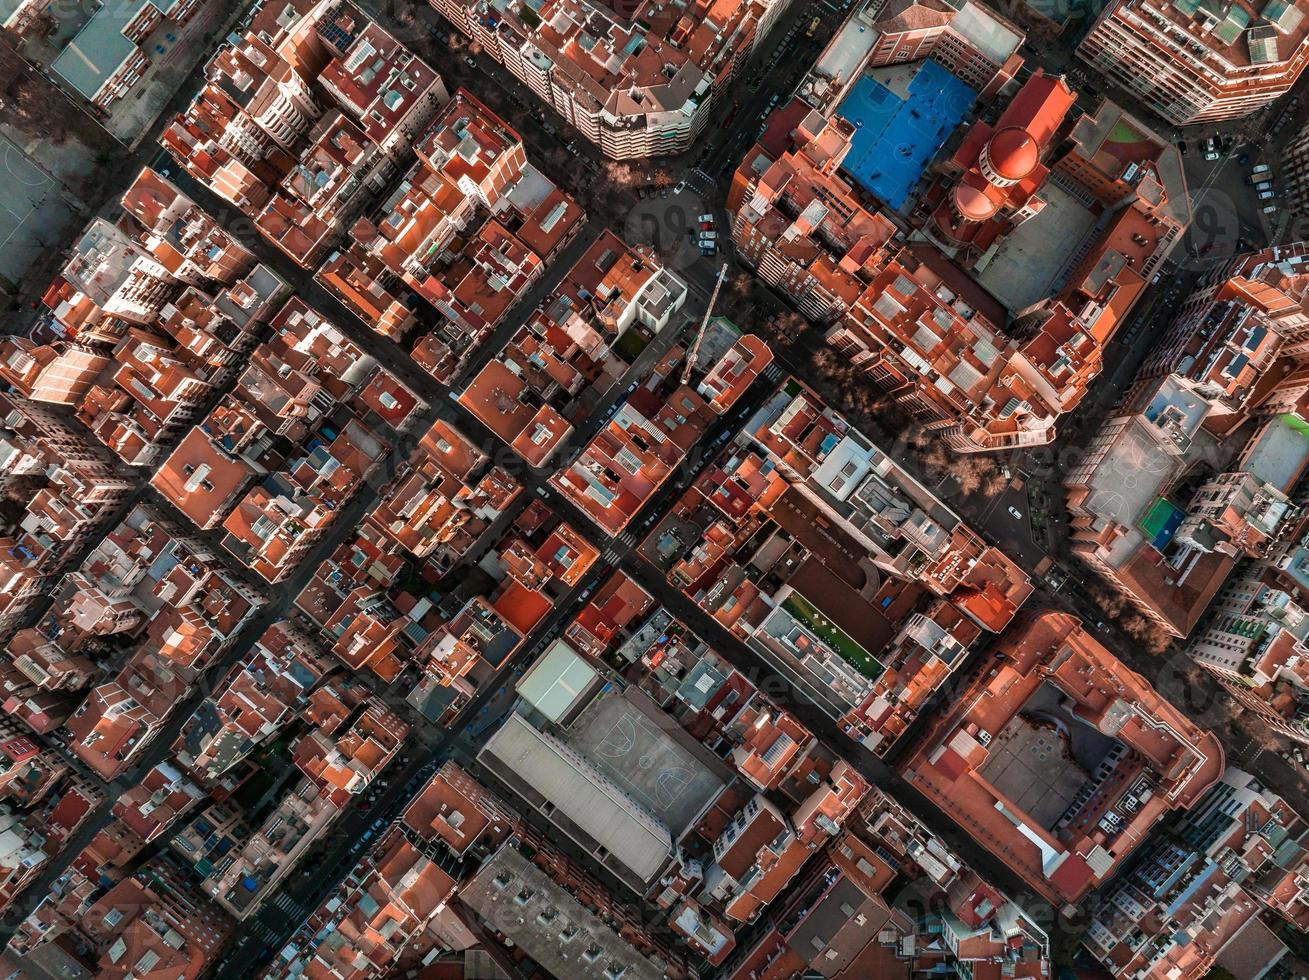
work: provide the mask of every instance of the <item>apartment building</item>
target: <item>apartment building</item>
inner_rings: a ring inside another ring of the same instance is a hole
[[[1228,433],[1255,412],[1295,411],[1304,389],[1292,372],[1309,348],[1309,315],[1305,309],[1306,291],[1309,287],[1309,245],[1293,243],[1237,256],[1208,274],[1198,289],[1184,300],[1174,320],[1149,354],[1133,382],[1138,388],[1171,372],[1185,378],[1214,406],[1205,426],[1218,433]]]
[[[1100,645],[1074,616],[1046,611],[1033,616],[1001,639],[999,666],[977,676],[949,710],[934,723],[901,768],[906,779],[1052,902],[1074,905],[1096,885],[1107,880],[1165,813],[1193,808],[1224,774],[1224,753],[1216,736],[1193,723]],[[1093,750],[1075,740],[1072,726],[1100,733]],[[1009,765],[1014,758],[1039,760],[1040,765]]]
[[[1303,539],[1290,540],[1275,563],[1250,562],[1216,596],[1207,624],[1188,642],[1185,653],[1212,673],[1239,704],[1286,737],[1309,745],[1309,648],[1305,647],[1309,626],[1302,600],[1306,554]]]
[[[63,570],[96,530],[101,529],[115,507],[134,492],[135,481],[119,470],[78,431],[42,406],[0,395],[0,488],[25,486],[27,499],[21,518],[0,527],[0,636],[9,634],[54,576]]]
[[[896,0],[879,8],[877,3],[866,4],[866,9],[876,10],[871,47],[865,63],[867,67],[880,67],[931,58],[976,90],[980,99],[989,100],[1008,86],[1024,62],[1018,51],[1027,38],[1024,31],[996,12],[972,0]]]
[[[1262,557],[1290,525],[1295,509],[1289,501],[1309,459],[1309,444],[1295,434],[1295,423],[1280,415],[1266,419],[1231,463],[1219,451],[1218,439],[1204,427],[1213,407],[1189,379],[1171,374],[1144,387],[1122,412],[1102,424],[1083,457],[1064,479],[1073,552],[1131,601],[1141,613],[1172,636],[1188,636],[1241,557]],[[1217,472],[1202,484],[1177,488],[1182,472],[1203,459]]]
[[[1117,976],[1141,980],[1198,980],[1218,966],[1238,976],[1266,976],[1289,951],[1273,929],[1277,915],[1299,930],[1309,921],[1309,875],[1305,860],[1306,824],[1293,807],[1249,773],[1230,768],[1218,783],[1192,808],[1166,821],[1167,833],[1154,837],[1134,864],[1111,885],[1095,910],[1082,944]]]
[[[480,0],[430,0],[454,27],[479,44],[482,52],[500,63],[611,159],[672,155],[686,151],[709,123],[716,92],[730,84],[790,4],[790,0],[720,0],[673,7],[645,0],[623,9],[584,0],[555,0],[527,9]]]
[[[728,196],[734,244],[763,280],[792,296],[800,312],[828,328],[827,340],[929,429],[939,432],[956,452],[983,452],[1049,444],[1059,418],[1079,404],[1102,367],[1102,351],[1190,221],[1184,181],[1177,151],[1108,102],[1091,115],[1073,118],[1074,94],[1063,80],[1036,71],[1005,105],[994,125],[978,120],[935,168],[907,217],[927,241],[907,240],[887,216],[867,211],[852,192],[844,169],[860,130],[818,92],[811,93],[823,112],[798,99],[776,117],[737,169]],[[1108,139],[1108,133],[1131,131],[1130,151]],[[1088,248],[1084,240],[1090,229],[1100,229]],[[854,156],[866,162],[866,146]]]
[[[1176,127],[1248,117],[1290,90],[1309,60],[1307,6],[1300,2],[1231,0],[1209,5],[1171,0],[1117,0],[1106,7],[1077,50],[1080,58],[1143,101],[1145,105]]]

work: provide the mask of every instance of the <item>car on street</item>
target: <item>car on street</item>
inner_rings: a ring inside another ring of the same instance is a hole
[[[1260,192],[1267,191],[1271,191],[1273,188],[1273,182],[1271,181],[1263,181],[1256,183],[1253,185],[1256,191]]]
[[[1189,146],[1187,141],[1183,140],[1178,142],[1178,147],[1182,155],[1187,155],[1189,152]]]
[[[1207,161],[1214,161],[1218,160],[1219,156],[1218,146],[1216,138],[1211,136],[1206,139],[1203,144],[1203,158]]]
[[[1275,197],[1275,193],[1271,190],[1265,190],[1259,192],[1257,196],[1259,200],[1265,200],[1263,201],[1271,200]]]
[[[685,181],[679,181],[673,189],[673,193],[676,195],[680,194],[684,192],[687,186]]]
[[[709,246],[709,247],[700,247],[700,253],[702,256],[709,257],[716,254],[716,248]]]
[[[1021,520],[1023,515],[1018,509],[1013,506],[1009,506],[1008,509],[1009,514],[1016,519]]]
[[[702,223],[707,223],[712,224],[714,221],[714,216],[710,213],[700,214],[697,220]]]
[[[1278,208],[1276,204],[1268,204],[1261,209],[1262,213],[1267,214],[1273,214],[1277,212]]]
[[[716,241],[716,232],[710,231],[705,231],[700,234],[699,238],[701,242],[712,242]]]
[[[1271,167],[1267,164],[1258,164],[1251,170],[1251,180],[1257,179],[1259,174],[1271,173]]]

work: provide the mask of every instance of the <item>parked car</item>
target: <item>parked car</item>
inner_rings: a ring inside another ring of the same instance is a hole
[[[715,255],[717,250],[711,246],[700,248],[700,253],[702,256],[709,257]]]
[[[1016,519],[1021,520],[1023,515],[1018,509],[1012,506],[1009,506],[1008,509],[1009,514]]]
[[[1271,173],[1271,167],[1267,164],[1257,164],[1251,171],[1252,178],[1254,178],[1261,174]]]
[[[1259,192],[1257,196],[1259,200],[1269,201],[1275,198],[1275,193],[1271,190],[1266,190]]]
[[[686,181],[679,181],[674,188],[673,191],[674,195],[681,194],[686,188]]]
[[[1262,181],[1256,183],[1253,185],[1256,191],[1260,192],[1273,191],[1273,181]]]
[[[1279,207],[1275,204],[1268,204],[1261,209],[1262,213],[1270,215],[1276,213]]]
[[[708,242],[712,242],[716,241],[716,232],[710,231],[705,231],[700,234],[699,239],[701,243]]]
[[[697,220],[700,222],[712,224],[714,221],[714,216],[710,213],[704,213],[699,216]]]
[[[1219,157],[1218,145],[1216,138],[1211,136],[1206,139],[1203,144],[1204,153],[1203,158],[1207,161],[1216,161]]]

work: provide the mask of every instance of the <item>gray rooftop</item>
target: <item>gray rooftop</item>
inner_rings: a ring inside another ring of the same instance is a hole
[[[459,891],[459,900],[483,919],[491,928],[507,937],[552,976],[588,980],[610,980],[619,975],[625,980],[661,980],[666,975],[662,966],[647,958],[509,844],[503,845]]]
[[[521,714],[513,713],[484,746],[477,759],[507,785],[626,882],[639,882],[638,891],[664,869],[673,850],[670,830],[583,757],[552,736],[533,728]]]
[[[730,770],[638,689],[629,688],[623,695],[610,691],[603,692],[581,712],[562,737],[564,742],[620,787],[625,795],[656,816],[675,835],[679,835],[703,814],[731,776]]]
[[[1272,485],[1284,493],[1290,493],[1297,483],[1309,458],[1309,435],[1304,425],[1290,416],[1280,416],[1270,420],[1246,450],[1240,468],[1264,483]]]
[[[152,4],[166,14],[174,5],[174,0],[108,0],[94,15],[52,63],[51,69],[88,100],[92,100],[117,69],[139,48],[124,35],[123,30],[147,5]]]

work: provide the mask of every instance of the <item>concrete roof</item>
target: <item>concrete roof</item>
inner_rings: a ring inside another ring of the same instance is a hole
[[[565,642],[560,639],[537,661],[518,683],[517,693],[552,722],[559,723],[569,712],[579,699],[589,692],[599,673]]]
[[[94,15],[52,63],[51,69],[88,100],[94,99],[107,80],[139,47],[131,41],[123,33],[123,29],[150,3],[165,13],[174,6],[173,0],[108,0]]]
[[[510,845],[505,845],[484,863],[476,875],[458,891],[460,901],[515,944],[551,975],[586,980],[611,980],[617,967],[625,980],[661,980],[665,975],[664,967],[647,958]]]
[[[610,857],[643,882],[650,882],[664,869],[672,850],[672,840],[668,828],[629,799],[622,789],[553,737],[534,729],[522,716],[514,712],[486,744],[477,758],[536,806],[547,800],[553,807],[549,818],[575,837],[572,830],[580,831],[579,843],[602,847]]]
[[[1296,486],[1309,458],[1309,434],[1302,423],[1290,416],[1280,416],[1270,420],[1246,450],[1241,469],[1250,473],[1264,483],[1272,485],[1284,493],[1289,493]]]

